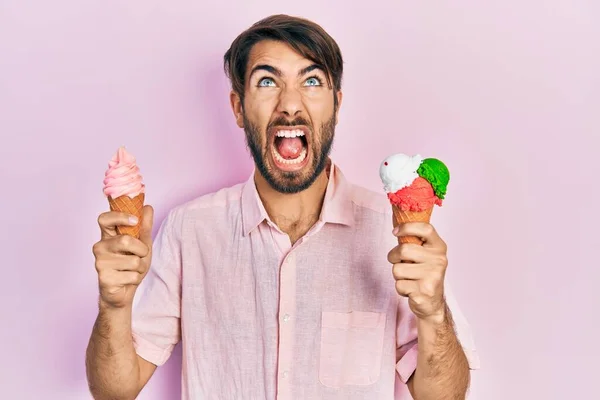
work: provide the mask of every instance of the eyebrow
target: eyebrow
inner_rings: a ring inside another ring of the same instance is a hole
[[[249,76],[249,80],[256,72],[261,71],[266,71],[280,78],[283,74],[280,70],[270,65],[266,64],[259,64],[253,68]],[[311,64],[310,66],[306,67],[299,71],[298,78],[314,70],[319,70],[324,73],[324,69],[318,64]]]
[[[314,70],[319,70],[324,73],[326,73],[325,72],[322,66],[318,64],[313,64],[303,69],[298,73],[298,77],[300,77]]]
[[[280,70],[270,65],[266,64],[259,64],[253,68],[249,76],[249,80],[255,73],[262,70],[262,71],[266,71],[280,77],[282,74]]]

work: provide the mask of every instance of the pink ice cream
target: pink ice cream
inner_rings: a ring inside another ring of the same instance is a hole
[[[142,178],[134,156],[127,152],[124,147],[120,147],[117,152],[109,162],[109,166],[105,174],[103,193],[108,197],[115,199],[121,196],[126,195],[133,198],[145,191],[145,186],[142,182]]]
[[[433,208],[434,205],[442,206],[442,200],[438,198],[435,194],[431,184],[422,177],[419,177],[414,180],[412,184],[401,189],[396,192],[392,192],[386,193],[390,202],[398,207],[403,211],[412,211],[421,212]]]

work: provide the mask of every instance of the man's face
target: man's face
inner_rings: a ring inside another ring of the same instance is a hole
[[[254,45],[250,54],[247,68],[244,105],[242,105],[238,96],[232,92],[232,105],[236,114],[238,125],[244,129],[248,146],[258,170],[268,183],[276,190],[283,193],[296,193],[306,189],[312,184],[325,167],[333,141],[338,109],[342,94],[338,92],[338,107],[334,107],[334,90],[328,86],[325,72],[293,50],[290,46],[282,42],[264,40]]]

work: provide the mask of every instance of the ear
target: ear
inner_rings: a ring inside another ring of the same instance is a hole
[[[337,108],[335,118],[335,119],[336,126],[339,120],[338,115],[339,117],[339,113],[340,107],[341,109],[343,95],[341,90],[340,90],[335,94],[337,97]]]
[[[239,94],[233,90],[230,93],[230,101],[231,105],[238,127],[244,128],[243,107]]]

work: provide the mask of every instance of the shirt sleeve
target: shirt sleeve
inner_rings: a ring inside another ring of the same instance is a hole
[[[134,347],[138,355],[148,361],[158,366],[163,365],[169,358],[176,344],[180,341],[181,335],[180,325],[181,271],[181,254],[179,242],[174,225],[174,214],[170,213],[160,227],[153,244],[151,265],[146,276],[138,288],[134,300],[132,320],[132,332]]]
[[[397,323],[397,357],[396,370],[402,383],[406,384],[416,369],[417,363],[418,347],[416,317],[410,309],[407,298],[401,297],[399,301]],[[470,369],[474,370],[480,368],[480,361],[476,350],[472,332],[470,327],[457,302],[451,290],[450,286],[446,281],[445,286],[446,301],[454,322],[457,337],[462,346],[469,364]]]

